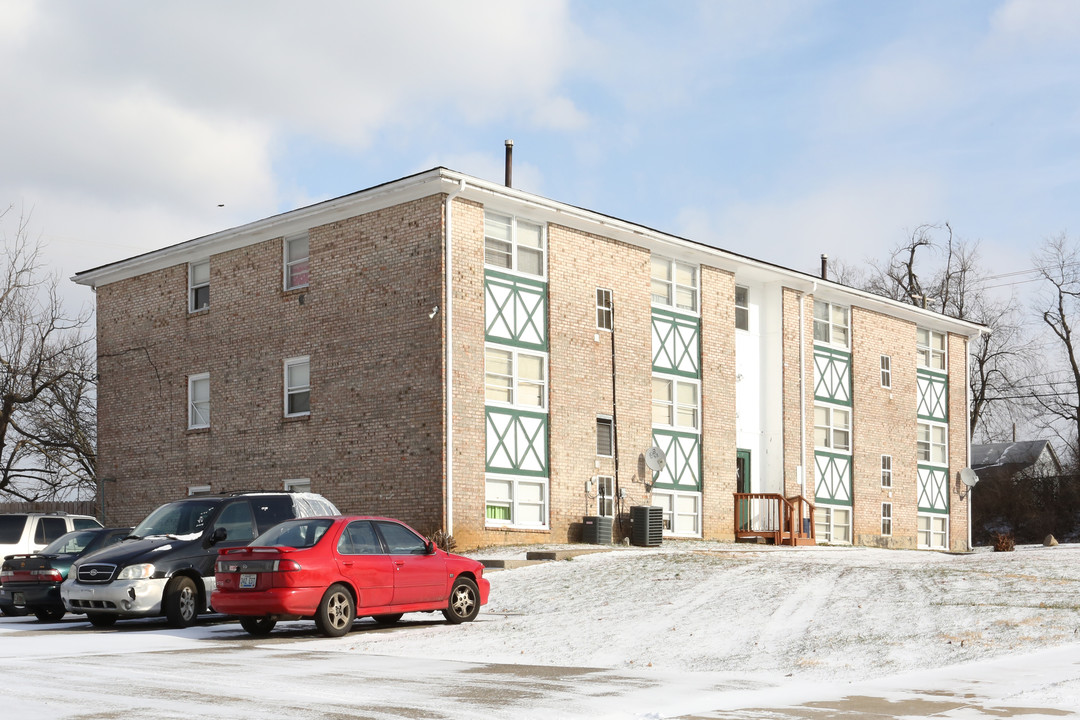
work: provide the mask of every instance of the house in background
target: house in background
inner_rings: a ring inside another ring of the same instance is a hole
[[[80,273],[73,279],[96,290],[99,373],[99,475],[109,478],[108,521],[134,523],[158,504],[189,493],[298,487],[323,494],[345,511],[398,516],[424,532],[447,531],[463,546],[578,540],[583,516],[612,516],[617,539],[630,534],[627,520],[634,506],[659,506],[664,536],[728,540],[755,536],[788,543],[827,542],[911,548],[964,549],[969,520],[956,477],[969,462],[966,417],[968,342],[983,327],[852,289],[840,284],[443,168],[436,169]]]
[[[981,480],[1015,478],[1056,477],[1062,475],[1062,466],[1049,440],[1032,440],[982,444],[971,444],[971,467]]]

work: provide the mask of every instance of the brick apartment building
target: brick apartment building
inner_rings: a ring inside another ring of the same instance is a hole
[[[660,505],[665,536],[722,539],[758,535],[782,541],[963,549],[968,545],[968,504],[958,472],[967,465],[967,343],[982,327],[440,167],[369,189],[83,272],[73,279],[96,290],[99,373],[99,473],[107,482],[107,518],[112,524],[136,522],[157,504],[188,494],[249,489],[309,488],[330,498],[345,512],[395,515],[427,533],[445,529],[463,546],[577,540],[584,516],[614,516],[616,540],[627,534],[631,506]],[[661,470],[646,465],[646,450],[662,450]]]

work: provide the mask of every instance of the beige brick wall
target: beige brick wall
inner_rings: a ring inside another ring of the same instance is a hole
[[[967,417],[968,410],[967,395],[967,339],[963,336],[950,334],[948,338],[949,400],[949,457],[950,549],[957,552],[968,551],[968,507],[967,488],[959,480],[960,470],[969,466],[968,452]]]
[[[734,540],[734,507],[733,494],[736,490],[735,343],[734,295],[736,281],[732,273],[703,265],[701,269],[702,431],[702,479],[703,537],[709,539]]]
[[[782,288],[783,385],[784,494],[787,498],[802,494],[813,504],[815,495],[813,450],[814,446],[813,347],[813,297],[789,288]],[[797,468],[801,464],[805,469],[805,489],[799,487]],[[800,448],[804,432],[799,421],[801,407],[805,411],[802,417],[805,424],[805,445]],[[800,303],[802,307],[802,357],[800,357],[800,326],[799,319]],[[800,388],[804,404],[800,405]],[[800,386],[800,370],[803,374]]]
[[[851,311],[853,403],[853,538],[855,544],[894,548],[915,548],[917,544],[917,423],[915,417],[917,403],[915,338],[915,324],[854,306]],[[881,506],[883,502],[892,502],[892,536],[886,537],[881,535]],[[891,455],[893,472],[892,488],[881,488],[881,455]],[[891,357],[892,389],[881,388],[881,355]]]
[[[441,526],[442,426],[440,321],[427,318],[431,308],[441,302],[440,200],[434,196],[310,230],[311,282],[307,290],[282,291],[282,239],[276,239],[211,256],[210,309],[188,314],[186,263],[98,288],[100,455],[102,476],[115,480],[107,489],[109,523],[136,522],[157,504],[186,495],[188,485],[210,485],[214,492],[248,489],[281,489],[285,479],[311,478],[312,489],[332,499],[345,512],[397,515],[426,532]],[[300,354],[311,356],[311,417],[298,419],[283,418],[283,360]],[[187,376],[210,372],[211,429],[187,431]]]

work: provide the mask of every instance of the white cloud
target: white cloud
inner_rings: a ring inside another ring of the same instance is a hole
[[[991,17],[991,39],[1028,46],[1043,47],[1049,44],[1062,46],[1075,53],[1079,50],[1077,44],[1080,37],[1080,4],[1072,0],[1008,0]]]

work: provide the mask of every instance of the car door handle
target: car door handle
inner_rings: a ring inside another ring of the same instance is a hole
[[[351,561],[344,561],[343,564],[346,567],[351,567],[355,564]]]
[[[402,568],[405,564],[404,561],[395,561],[394,564],[398,569]]]

